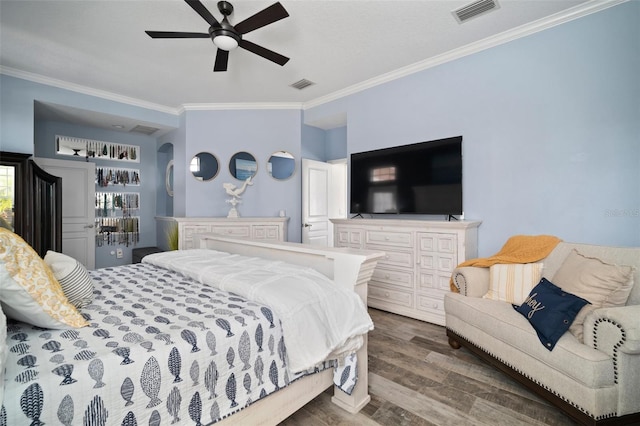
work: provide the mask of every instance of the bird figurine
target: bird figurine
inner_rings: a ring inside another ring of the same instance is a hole
[[[227,194],[234,197],[241,198],[241,194],[245,191],[247,186],[249,185],[253,185],[252,178],[253,177],[248,177],[245,181],[243,185],[239,188],[237,188],[235,184],[231,183],[223,183],[223,186]]]
[[[252,177],[250,177],[245,180],[243,185],[238,189],[235,184],[231,183],[223,183],[223,187],[227,194],[231,196],[231,198],[225,201],[232,205],[227,217],[232,218],[236,218],[240,216],[235,206],[240,203],[241,194],[246,190],[247,186],[253,185]]]

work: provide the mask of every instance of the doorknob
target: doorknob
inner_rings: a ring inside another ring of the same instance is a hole
[[[306,223],[305,223],[301,226],[306,227],[310,227],[313,225]]]
[[[94,227],[94,225],[92,224],[88,224],[83,227],[86,229],[90,229]]]

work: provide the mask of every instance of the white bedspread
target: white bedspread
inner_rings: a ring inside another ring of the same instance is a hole
[[[313,269],[286,263],[204,249],[195,249],[158,253],[144,257],[143,262],[175,270],[204,284],[245,297],[271,307],[281,319],[290,369],[295,372],[309,369],[326,359],[337,358],[358,350],[363,342],[362,336],[373,329],[373,323],[367,312],[365,305],[355,292],[343,288]]]

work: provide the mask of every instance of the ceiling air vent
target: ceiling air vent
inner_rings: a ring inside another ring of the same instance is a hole
[[[458,22],[461,23],[490,11],[497,9],[500,7],[496,0],[478,0],[473,2],[455,10],[452,13]]]
[[[315,84],[315,83],[306,79],[302,79],[298,81],[290,85],[290,86],[299,90],[301,90],[305,88]]]
[[[130,132],[135,133],[139,133],[147,135],[151,135],[160,129],[156,128],[147,126],[137,125],[131,129]]]

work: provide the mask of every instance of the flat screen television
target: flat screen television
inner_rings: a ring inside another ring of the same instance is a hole
[[[350,214],[400,214],[459,215],[463,214],[462,197],[462,136],[449,138],[351,154],[350,171]]]

